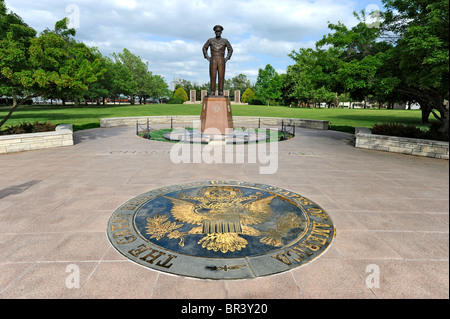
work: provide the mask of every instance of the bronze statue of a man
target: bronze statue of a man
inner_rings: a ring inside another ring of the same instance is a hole
[[[228,40],[221,37],[223,27],[219,25],[215,25],[213,29],[217,37],[208,39],[203,48],[203,52],[204,56],[210,63],[210,81],[211,95],[215,95],[216,89],[216,78],[218,72],[218,90],[219,95],[223,95],[224,82],[225,76],[225,64],[231,57],[233,50]],[[209,47],[211,52],[211,57],[209,57],[207,53]],[[226,48],[228,50],[226,58],[225,57],[225,52]]]

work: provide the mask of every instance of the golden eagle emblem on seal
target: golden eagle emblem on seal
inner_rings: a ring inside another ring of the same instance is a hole
[[[296,227],[302,227],[302,219],[297,214],[288,212],[276,220],[276,227],[267,231],[259,231],[254,226],[265,222],[271,218],[273,213],[270,203],[279,195],[265,196],[259,192],[246,196],[237,188],[226,186],[203,187],[195,196],[181,193],[176,197],[162,196],[171,202],[172,207],[170,212],[176,222],[170,221],[168,215],[158,215],[147,218],[146,234],[157,240],[165,237],[179,240],[179,246],[183,247],[187,235],[204,235],[198,242],[201,247],[215,252],[219,251],[223,253],[239,251],[247,246],[249,242],[241,235],[260,236],[260,242],[267,245],[278,247],[283,245],[282,238],[292,229]],[[183,232],[178,230],[185,225],[192,225],[191,229]]]

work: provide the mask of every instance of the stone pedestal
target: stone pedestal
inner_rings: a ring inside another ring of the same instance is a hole
[[[205,96],[207,96],[207,90],[201,90],[201,102],[203,102]]]
[[[190,101],[191,103],[195,103],[196,101],[196,90],[190,90]]]
[[[221,134],[225,134],[227,128],[233,129],[233,122],[231,108],[231,102],[230,98],[219,96],[211,96],[207,97],[204,97],[202,105],[201,120],[201,133],[208,129],[215,129],[221,133]]]
[[[240,90],[236,90],[235,92],[234,90],[234,102],[237,103],[241,103],[240,94]]]

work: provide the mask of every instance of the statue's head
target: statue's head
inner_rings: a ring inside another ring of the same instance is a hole
[[[221,36],[223,29],[223,27],[219,25],[215,25],[213,29],[215,33],[217,38]]]

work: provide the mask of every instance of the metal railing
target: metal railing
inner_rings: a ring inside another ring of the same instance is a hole
[[[287,119],[281,119],[281,123],[275,126],[272,120],[270,123],[264,121],[264,119],[258,118],[257,124],[251,124],[247,122],[241,122],[234,120],[234,128],[252,128],[252,127],[260,129],[265,128],[271,128],[278,127],[278,131],[283,133],[283,139],[286,139],[288,133],[295,136],[295,130],[296,126],[294,121]],[[150,123],[147,117],[145,124],[139,124],[139,121],[136,121],[136,135],[139,135],[143,133],[144,138],[150,139],[152,130],[153,131],[159,130],[158,129],[150,127]],[[171,117],[170,120],[170,129],[173,129],[174,125],[183,125],[185,128],[189,126],[190,127],[192,126],[190,121],[185,120]]]
[[[149,123],[149,119],[147,119],[146,124],[145,126],[141,126],[139,123],[139,121],[136,121],[136,135],[140,135],[141,132],[144,132],[144,136],[143,137],[147,139],[150,139],[150,132],[155,129],[152,129],[150,128]]]

